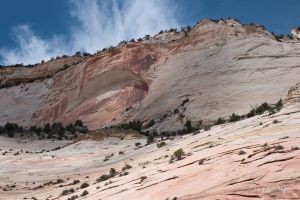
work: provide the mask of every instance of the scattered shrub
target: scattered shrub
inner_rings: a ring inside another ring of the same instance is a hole
[[[147,176],[144,176],[140,177],[140,183],[139,181],[140,185],[146,178],[147,180]]]
[[[68,194],[70,192],[68,191],[70,190],[66,189],[62,191],[61,195],[63,196]]]
[[[176,150],[173,154],[173,155],[177,160],[181,160],[182,158],[185,154],[185,153],[181,147],[180,149]]]
[[[160,148],[166,145],[166,143],[164,142],[159,142],[161,143],[157,143],[157,148]]]
[[[204,164],[204,163],[206,159],[204,158],[202,159],[200,159],[198,163],[200,165]]]
[[[85,189],[81,195],[82,197],[88,195],[90,193],[86,190]]]
[[[108,180],[110,177],[109,175],[104,175],[106,174],[102,175],[98,178],[95,180],[98,182],[100,182]]]
[[[246,154],[246,152],[242,150],[240,150],[238,154],[238,155],[242,155]]]
[[[67,199],[70,200],[74,200],[80,197],[78,195],[74,195],[71,197]]]
[[[215,121],[215,125],[225,124],[224,123],[226,122],[224,118],[220,117]]]
[[[57,184],[65,182],[61,179],[57,179],[56,184]]]
[[[136,142],[135,145],[136,147],[140,147],[141,145],[141,143],[140,142]]]
[[[115,168],[111,168],[110,171],[110,177],[114,177],[117,173],[117,172]]]
[[[89,185],[86,181],[85,183],[84,183],[79,187],[82,189],[90,186]]]
[[[234,113],[233,112],[229,119],[230,122],[235,122],[240,120],[241,118],[242,117]]]
[[[124,171],[128,169],[132,168],[132,166],[128,164],[126,164],[122,169],[122,171]]]
[[[281,145],[276,145],[275,148],[275,150],[283,150],[285,148]]]

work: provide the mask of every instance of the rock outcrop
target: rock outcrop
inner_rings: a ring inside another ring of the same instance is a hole
[[[26,126],[42,126],[47,123],[60,122],[66,125],[80,118],[91,130],[125,121],[139,120],[144,121],[155,120],[157,130],[165,130],[180,129],[188,118],[194,123],[213,120],[221,116],[227,116],[233,113],[244,114],[253,106],[264,101],[273,103],[286,96],[286,91],[299,82],[300,64],[300,43],[296,41],[292,42],[278,41],[270,33],[260,26],[256,25],[243,25],[234,20],[223,20],[217,21],[203,20],[190,30],[168,32],[164,32],[138,42],[129,42],[96,54],[82,57],[74,56],[44,63],[32,68],[0,69],[1,83],[0,96],[0,108],[2,112],[0,118],[0,125],[9,122],[16,122]],[[180,112],[174,113],[175,108]]]
[[[299,84],[295,84],[297,85],[293,87],[288,91],[288,95],[286,100],[285,100],[287,104],[292,104],[296,102],[300,102],[300,83],[297,83]]]

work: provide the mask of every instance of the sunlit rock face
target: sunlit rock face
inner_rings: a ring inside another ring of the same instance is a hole
[[[42,126],[47,123],[60,122],[66,125],[80,118],[91,130],[125,121],[140,120],[145,121],[156,120],[156,130],[169,130],[181,128],[188,118],[194,123],[213,120],[221,116],[225,117],[234,113],[243,114],[249,111],[251,107],[264,101],[273,103],[286,96],[288,90],[299,81],[300,65],[300,43],[296,40],[280,42],[275,40],[274,36],[260,26],[254,25],[243,25],[233,19],[216,21],[203,20],[191,29],[177,32],[164,32],[139,42],[129,42],[91,56],[73,56],[46,62],[31,68],[9,68],[0,70],[1,84],[0,94],[1,110],[0,123],[15,122],[28,126],[33,125]],[[175,109],[179,109],[179,113],[174,113]],[[182,102],[188,99],[187,103]]]

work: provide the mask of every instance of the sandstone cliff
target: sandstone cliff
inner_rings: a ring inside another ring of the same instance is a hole
[[[1,82],[0,97],[0,106],[1,112],[0,123],[15,122],[28,126],[33,125],[42,126],[49,122],[62,122],[66,125],[80,118],[91,130],[125,121],[137,120],[146,121],[152,119],[156,121],[156,129],[161,130],[179,129],[188,118],[194,123],[201,120],[208,121],[221,116],[227,116],[234,112],[241,114],[246,113],[251,107],[264,101],[272,103],[286,96],[287,91],[299,81],[300,67],[300,43],[294,40],[278,42],[274,36],[260,26],[256,25],[243,25],[234,20],[222,20],[218,21],[204,20],[188,31],[172,32],[164,32],[138,42],[129,42],[91,56],[78,57],[74,56],[44,63],[32,68],[18,68],[0,69]],[[179,112],[174,114],[176,108]]]

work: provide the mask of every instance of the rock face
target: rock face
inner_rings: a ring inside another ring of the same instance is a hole
[[[299,82],[296,86],[291,88],[288,92],[288,97],[287,95],[286,103],[291,104],[298,102],[300,102],[300,84]]]
[[[84,140],[68,145],[66,140],[59,141],[41,140],[24,143],[7,137],[0,136],[0,192],[0,200],[25,199],[52,199],[67,200],[76,195],[80,196],[87,189],[88,195],[79,199],[102,200],[158,200],[175,199],[183,200],[200,199],[208,200],[215,199],[235,200],[248,199],[300,199],[300,171],[299,167],[300,161],[299,139],[300,122],[300,102],[291,105],[286,106],[279,112],[270,116],[266,114],[257,116],[237,122],[214,126],[208,131],[202,131],[197,134],[191,134],[164,140],[165,146],[158,148],[156,143],[146,145],[146,138],[126,138],[122,140],[113,132],[108,134],[117,136],[104,139],[99,135],[90,135],[90,140]],[[183,149],[185,153],[183,159],[170,162],[172,154],[179,148]],[[109,174],[111,167],[117,171],[116,175],[104,181],[96,180],[103,175]],[[89,184],[87,188],[79,187],[85,182]],[[80,180],[79,184],[73,181]],[[140,148],[136,147],[139,142]],[[276,118],[277,123],[273,123]]]
[[[0,108],[2,112],[0,118],[0,125],[9,122],[17,122],[26,126],[34,125],[43,127],[46,123],[61,122],[66,125],[80,118],[90,129],[95,129],[124,121],[139,120],[146,121],[152,119],[156,121],[156,129],[161,130],[180,129],[188,118],[194,123],[201,120],[206,121],[213,120],[221,116],[227,116],[233,113],[243,114],[249,111],[250,107],[265,101],[273,103],[286,96],[286,91],[299,82],[300,66],[300,43],[296,41],[290,42],[277,42],[275,37],[258,25],[243,25],[234,20],[225,20],[217,21],[203,20],[190,31],[172,32],[165,32],[139,42],[130,42],[91,56],[80,57],[75,56],[44,63],[33,68],[0,69],[2,90],[0,88]],[[175,108],[180,112],[174,113]]]

